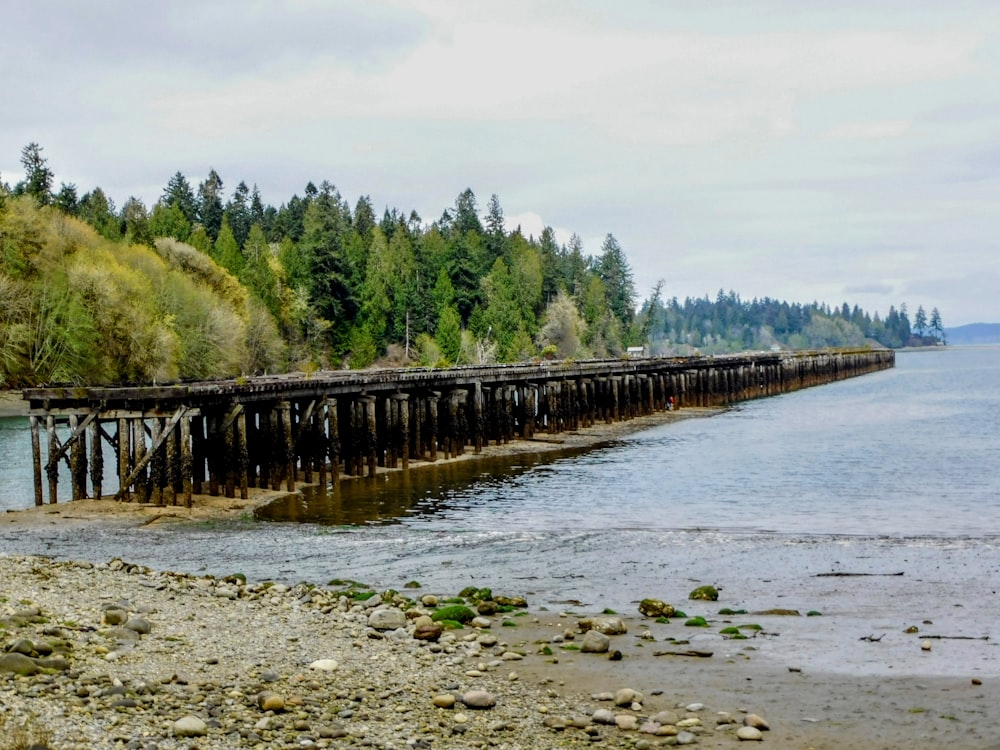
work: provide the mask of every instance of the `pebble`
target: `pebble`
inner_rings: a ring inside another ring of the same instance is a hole
[[[760,730],[750,726],[742,726],[737,729],[736,734],[737,738],[744,741],[760,741],[763,739],[763,735]]]
[[[208,735],[208,727],[206,723],[198,717],[189,715],[177,720],[173,725],[172,729],[175,736],[180,737],[199,737]]]

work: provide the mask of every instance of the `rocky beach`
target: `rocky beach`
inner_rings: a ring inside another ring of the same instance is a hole
[[[93,748],[235,748],[239,747],[520,748],[599,746],[643,749],[684,743],[719,749],[756,741],[782,748],[843,748],[996,747],[997,704],[995,686],[984,680],[849,678],[807,673],[791,665],[781,668],[755,658],[754,638],[730,641],[713,655],[695,655],[679,619],[531,610],[531,605],[495,612],[501,593],[489,591],[490,601],[464,591],[475,618],[452,630],[433,617],[459,592],[423,592],[415,581],[396,591],[371,592],[343,581],[292,585],[156,571],[116,558],[105,563],[59,562],[35,556],[0,556],[0,696],[3,750],[34,746],[62,750]]]

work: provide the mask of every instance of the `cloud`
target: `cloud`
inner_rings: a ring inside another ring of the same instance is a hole
[[[870,283],[866,284],[848,285],[844,286],[842,291],[844,295],[852,296],[853,295],[889,295],[895,290],[892,285],[881,283]]]
[[[889,121],[858,123],[847,123],[828,130],[822,134],[822,137],[830,139],[870,139],[895,138],[903,135],[910,129],[911,123],[905,120],[893,120]]]

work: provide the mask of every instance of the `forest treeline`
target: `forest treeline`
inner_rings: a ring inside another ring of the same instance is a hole
[[[258,190],[241,181],[229,194],[214,169],[195,188],[180,171],[172,176],[152,208],[131,196],[120,207],[98,186],[81,195],[73,183],[59,186],[40,146],[32,142],[20,154],[25,177],[12,187],[0,181],[0,386],[18,387],[57,382],[130,383],[380,364],[444,366],[454,364],[619,356],[630,346],[645,346],[649,354],[719,353],[751,349],[881,345],[890,347],[944,341],[940,315],[919,310],[912,326],[904,304],[881,319],[856,308],[795,304],[768,299],[743,301],[734,291],[704,298],[666,299],[662,280],[641,304],[626,253],[610,233],[596,254],[587,254],[577,234],[563,245],[547,227],[538,238],[508,230],[498,196],[493,194],[482,212],[472,189],[466,189],[433,221],[393,208],[377,213],[368,195],[351,206],[331,182],[311,183],[278,207],[263,203]]]

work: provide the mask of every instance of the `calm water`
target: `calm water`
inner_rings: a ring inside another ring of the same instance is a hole
[[[15,532],[0,527],[0,552],[29,552],[102,561],[116,555],[156,567],[292,581],[352,578],[386,589],[416,578],[432,591],[453,592],[474,582],[512,593],[529,593],[534,604],[556,608],[568,601],[629,611],[644,595],[682,602],[695,581],[722,586],[726,606],[818,608],[859,629],[829,663],[817,652],[813,667],[874,669],[870,649],[850,657],[858,636],[931,618],[940,627],[980,637],[1000,622],[1000,402],[1000,347],[898,353],[896,369],[751,403],[707,419],[693,419],[650,429],[588,452],[564,456],[520,456],[508,463],[469,462],[370,482],[345,482],[334,496],[310,496],[273,507],[263,517],[300,521],[247,521],[181,528]],[[22,422],[5,422],[0,430],[0,507],[22,507],[31,502],[28,437]],[[934,671],[977,669],[1000,674],[1000,649],[959,641]],[[817,628],[788,622],[788,634],[808,649]],[[831,571],[905,576],[816,577]],[[879,654],[894,654],[890,636]]]

